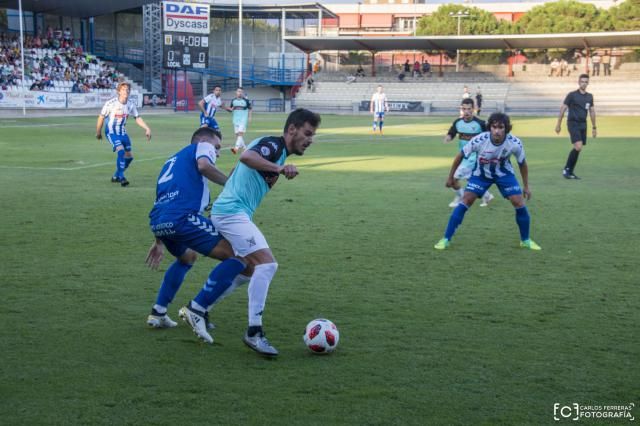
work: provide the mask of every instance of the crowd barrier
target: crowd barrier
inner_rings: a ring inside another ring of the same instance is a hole
[[[116,96],[115,91],[108,93],[69,93],[38,91],[29,91],[12,90],[8,91],[0,91],[0,108],[22,108],[23,104],[27,108],[55,109],[76,108],[80,109],[85,108],[101,108],[106,101]],[[131,92],[129,97],[138,107],[142,107],[142,96],[137,92]]]

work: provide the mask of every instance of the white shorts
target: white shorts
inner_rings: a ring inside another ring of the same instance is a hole
[[[473,170],[465,165],[466,164],[460,164],[456,170],[454,174],[454,178],[458,180],[461,179],[469,179],[471,176]]]
[[[246,124],[235,124],[234,122],[234,132],[235,134],[240,133],[245,133],[246,131]]]
[[[217,215],[212,215],[211,220],[217,230],[231,245],[236,255],[244,257],[252,253],[262,249],[268,249],[269,247],[265,238],[259,229],[250,219],[246,214]]]

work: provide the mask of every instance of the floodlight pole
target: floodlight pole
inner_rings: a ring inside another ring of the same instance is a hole
[[[23,110],[23,116],[27,115],[26,114],[26,101],[24,81],[25,79],[24,54],[24,40],[23,21],[22,0],[19,0],[19,4],[20,36],[21,62],[21,69],[22,75],[21,82],[21,86]]]
[[[460,36],[461,30],[461,18],[468,18],[470,17],[468,9],[463,11],[459,11],[455,13],[450,11],[449,16],[454,17],[456,17],[458,21],[457,24],[457,35]],[[456,49],[456,72],[459,72],[459,49]]]
[[[238,82],[238,86],[241,87],[243,86],[243,77],[242,73],[243,63],[243,43],[242,22],[242,18],[243,14],[242,9],[242,0],[239,0],[239,7],[238,16],[239,22],[238,26],[239,32],[239,61]]]

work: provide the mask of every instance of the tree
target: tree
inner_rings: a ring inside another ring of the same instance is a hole
[[[610,8],[608,12],[609,12],[613,26],[616,31],[621,31],[640,30],[640,0],[628,0],[615,7]]]
[[[497,34],[499,25],[498,20],[489,12],[473,7],[466,7],[459,5],[450,4],[441,6],[431,15],[422,17],[417,23],[416,35],[422,36],[427,35],[457,35],[458,19],[449,15],[464,11],[468,11],[470,18],[461,18],[461,35],[476,35]]]
[[[533,8],[528,12],[515,24],[517,33],[526,34],[569,33],[607,31],[614,28],[610,15],[606,10],[597,8],[591,4],[580,3],[573,0],[562,0],[555,2],[550,2]]]

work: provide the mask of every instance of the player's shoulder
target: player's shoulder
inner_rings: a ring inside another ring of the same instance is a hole
[[[479,124],[482,128],[486,127],[486,121],[479,118],[480,117],[474,116],[473,117],[473,121],[474,121]]]
[[[470,141],[470,143],[476,144],[480,144],[490,140],[490,132],[488,131],[484,131],[474,136]]]
[[[514,135],[510,133],[507,136],[507,141],[511,143],[512,144],[522,147],[523,145],[523,143],[521,139]]]

